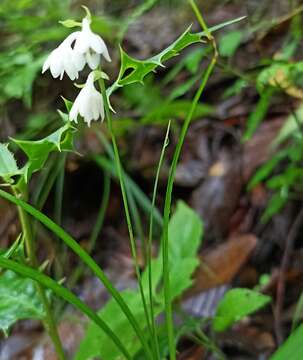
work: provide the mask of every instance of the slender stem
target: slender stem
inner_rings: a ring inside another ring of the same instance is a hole
[[[139,213],[138,208],[133,195],[127,183],[126,184],[126,188],[129,205],[130,210],[134,225],[135,232],[137,236],[141,241],[141,245],[143,258],[143,266],[147,265],[146,264],[147,258],[147,246],[142,223]]]
[[[102,319],[102,318],[70,291],[51,278],[32,268],[16,262],[12,260],[4,258],[0,256],[0,267],[2,267],[13,271],[23,276],[25,276],[35,281],[42,287],[42,286],[50,289],[56,294],[74,306],[84,314],[88,316],[97,326],[101,328],[114,343],[124,356],[127,360],[132,360],[132,357],[129,353],[125,346],[117,336],[111,329]]]
[[[65,171],[66,153],[62,153],[62,162],[58,177],[56,183],[55,204],[55,211],[54,216],[55,222],[59,225],[61,225],[62,217],[62,213],[63,195],[64,187]]]
[[[141,219],[139,213],[132,185],[129,178],[121,165],[121,169],[125,183],[127,197],[129,201],[129,206],[134,224],[134,227],[137,235],[141,241],[142,251],[143,255],[144,265],[146,264],[146,254],[147,252],[145,238]],[[95,133],[104,147],[110,158],[114,162],[115,160],[115,156],[112,148],[105,137],[100,130]],[[115,164],[113,165],[114,169],[115,169]]]
[[[154,212],[159,179],[160,173],[164,159],[165,151],[169,141],[168,136],[169,136],[170,126],[171,122],[169,121],[165,137],[163,144],[159,161],[156,174],[153,191],[152,202],[150,216],[148,246],[147,261],[148,259],[148,273],[149,293],[150,309],[153,334],[156,351],[157,359],[161,360],[160,354],[159,345],[156,326],[154,311],[153,300],[153,295],[152,272],[152,250],[153,228]]]
[[[168,231],[168,226],[170,214],[173,187],[175,174],[177,165],[186,134],[196,108],[199,100],[216,63],[218,54],[217,51],[216,44],[205,23],[201,14],[195,4],[193,0],[188,0],[193,8],[196,15],[199,14],[197,17],[201,25],[207,36],[213,45],[214,55],[203,76],[199,87],[194,97],[189,111],[183,124],[177,145],[174,154],[168,180],[165,199],[163,223],[162,246],[163,271],[164,289],[165,312],[166,316],[166,325],[168,334],[169,350],[170,360],[176,360],[176,345],[175,341],[172,308],[172,300],[170,291],[169,256]]]
[[[115,136],[113,132],[112,125],[111,115],[110,111],[106,92],[105,85],[103,78],[99,78],[99,84],[100,88],[103,99],[107,122],[109,132],[111,137],[114,153],[116,166],[121,190],[124,207],[125,214],[130,240],[131,251],[133,259],[136,274],[143,305],[148,328],[152,337],[152,331],[146,302],[141,279],[140,270],[137,257],[137,253],[133,230],[131,220],[126,192],[120,159],[118,148]],[[150,359],[153,359],[153,356],[145,339],[144,350]]]
[[[129,191],[131,191],[134,197],[138,204],[140,204],[142,210],[149,215],[151,207],[151,203],[149,199],[145,194],[131,178],[125,171],[126,170],[122,169],[123,176],[128,187]],[[100,166],[104,169],[110,172],[114,178],[118,178],[117,173],[115,166],[112,166],[112,163],[104,157],[99,155],[95,155],[94,159],[97,163]],[[101,131],[96,131],[96,135],[104,147],[110,158],[114,159],[114,154],[112,148],[104,135]],[[154,218],[156,224],[157,222],[158,227],[162,229],[163,221],[159,211],[156,207],[154,210]]]
[[[60,360],[64,360],[66,359],[63,348],[57,329],[55,321],[53,317],[49,302],[44,290],[43,286],[37,283],[37,289],[45,312],[44,325],[51,338],[55,348],[57,354]],[[28,255],[31,266],[38,268],[38,261],[36,257],[36,253],[35,244],[33,240],[32,231],[28,217],[25,211],[18,205],[18,212],[26,247],[26,251]],[[16,188],[12,188],[13,192],[15,193],[16,197],[22,197],[22,194],[18,194],[18,190]]]

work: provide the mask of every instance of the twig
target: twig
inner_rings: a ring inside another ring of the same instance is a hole
[[[280,345],[283,341],[284,338],[283,333],[281,319],[281,313],[283,309],[284,300],[285,296],[285,276],[287,269],[289,265],[291,255],[293,250],[294,242],[297,234],[300,227],[303,223],[303,208],[302,208],[293,223],[286,239],[284,252],[279,273],[277,284],[276,304],[274,312],[275,332],[278,344]]]

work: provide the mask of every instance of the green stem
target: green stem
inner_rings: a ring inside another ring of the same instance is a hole
[[[149,294],[150,308],[151,314],[151,318],[153,334],[154,342],[156,351],[157,359],[161,360],[160,354],[158,338],[154,312],[153,299],[152,271],[152,250],[153,228],[154,212],[159,179],[160,173],[164,159],[165,151],[168,144],[168,139],[170,128],[171,121],[169,121],[165,137],[163,144],[159,161],[156,174],[153,191],[152,202],[150,214],[149,232],[148,243],[148,251],[147,255],[148,263],[148,272]]]
[[[12,260],[4,258],[0,256],[0,267],[2,267],[13,271],[21,275],[29,278],[37,282],[39,286],[48,288],[56,294],[74,306],[79,310],[90,318],[96,325],[102,329],[115,344],[117,347],[125,357],[127,360],[132,360],[132,358],[124,345],[116,335],[104,321],[90,308],[75,295],[70,291],[49,277],[34,269],[28,266],[23,265]]]
[[[62,217],[62,211],[63,197],[64,185],[65,171],[66,153],[62,153],[62,162],[58,177],[56,181],[55,203],[55,211],[54,216],[55,222],[59,225],[61,225]]]
[[[143,257],[144,261],[144,266],[146,263],[147,250],[146,243],[142,223],[139,213],[135,197],[135,193],[133,191],[133,187],[129,179],[129,178],[124,170],[121,165],[121,169],[125,183],[127,197],[129,201],[129,205],[137,237],[141,240]],[[110,158],[114,163],[115,157],[112,148],[100,130],[95,133],[104,147]],[[115,169],[115,164],[114,167]]]
[[[145,213],[149,215],[150,214],[151,204],[150,200],[126,172],[122,167],[122,173],[129,190],[133,195],[135,199]],[[99,155],[95,155],[94,159],[98,165],[104,169],[110,172],[114,178],[118,178],[116,169],[108,159],[104,157]],[[101,131],[96,131],[96,135],[104,147],[110,158],[114,160],[114,154],[112,148],[104,135]],[[162,229],[163,220],[159,211],[156,207],[154,210],[154,219],[158,227]]]
[[[45,312],[44,325],[54,345],[57,354],[60,360],[64,360],[66,359],[61,341],[59,337],[55,321],[52,315],[52,313],[48,299],[45,293],[44,289],[41,285],[37,283],[37,289]],[[38,261],[36,257],[36,252],[35,245],[33,239],[32,232],[29,220],[27,215],[22,208],[18,205],[18,212],[23,234],[25,240],[26,250],[31,266],[38,268]],[[13,192],[15,193],[16,197],[21,196],[22,198],[22,194],[19,195],[17,188],[12,188]]]
[[[152,332],[150,320],[141,279],[140,270],[137,257],[137,253],[133,230],[131,220],[130,214],[124,181],[118,148],[115,136],[113,132],[112,125],[111,115],[107,98],[104,80],[100,77],[99,82],[100,89],[103,99],[104,105],[108,128],[111,137],[114,153],[116,166],[121,190],[124,207],[125,214],[130,240],[131,251],[133,259],[136,274],[143,305],[148,328],[152,337]],[[148,343],[144,339],[144,349],[148,358],[153,359],[153,356],[149,348]]]
[[[164,292],[165,309],[167,333],[168,333],[169,350],[170,360],[176,360],[176,346],[174,332],[172,308],[172,300],[170,291],[169,260],[168,228],[170,213],[173,187],[176,169],[186,134],[199,100],[216,63],[218,54],[215,42],[193,0],[189,0],[190,4],[194,8],[195,14],[199,13],[198,19],[206,35],[213,44],[214,55],[204,74],[203,75],[200,86],[195,95],[190,109],[183,124],[177,145],[174,154],[168,180],[165,199],[163,222],[162,247],[163,270]]]

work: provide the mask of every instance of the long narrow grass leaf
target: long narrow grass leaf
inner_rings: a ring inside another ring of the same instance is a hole
[[[27,277],[37,282],[46,288],[50,289],[59,296],[71,304],[79,310],[86,315],[102,329],[115,344],[117,347],[126,358],[131,360],[132,358],[120,340],[113,332],[107,324],[91,309],[75,295],[70,291],[49,277],[34,269],[30,267],[5,258],[0,256],[0,267],[11,270],[25,277]]]

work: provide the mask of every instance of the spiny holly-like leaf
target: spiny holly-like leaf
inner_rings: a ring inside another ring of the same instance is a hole
[[[42,305],[34,283],[32,280],[24,278],[11,271],[6,271],[0,275],[0,329],[6,334],[12,325],[19,320],[24,319],[42,319],[44,316],[43,306]]]
[[[178,39],[160,53],[152,57],[145,60],[139,60],[131,57],[120,47],[121,63],[120,71],[117,79],[107,91],[108,97],[119,88],[136,82],[140,82],[142,83],[146,75],[155,71],[157,67],[162,66],[164,62],[177,55],[185,48],[193,44],[201,42],[205,36],[205,32],[195,33],[191,33],[191,27],[189,27]],[[245,18],[244,16],[218,25],[210,28],[210,32],[215,31]]]
[[[40,140],[34,141],[11,139],[24,151],[28,158],[28,162],[23,169],[25,180],[27,183],[33,172],[40,170],[44,165],[49,155],[53,151],[72,150],[72,133],[73,129],[70,124],[66,124],[48,136]]]
[[[13,154],[12,154],[8,148],[8,144],[4,144],[0,143],[0,177],[4,178],[9,178],[12,176],[17,175],[21,173],[21,171],[18,167],[15,159]]]

